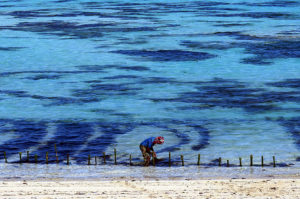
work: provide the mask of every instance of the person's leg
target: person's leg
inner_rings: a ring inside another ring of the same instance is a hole
[[[144,158],[144,166],[149,166],[150,160],[150,156],[147,152],[147,148],[144,146],[140,145],[140,149]]]

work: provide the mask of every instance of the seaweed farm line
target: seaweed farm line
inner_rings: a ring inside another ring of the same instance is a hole
[[[285,167],[292,166],[289,164],[281,163],[277,163],[275,156],[272,156],[272,162],[266,163],[264,157],[265,156],[260,156],[260,163],[254,163],[254,156],[250,154],[249,162],[245,163],[241,157],[237,158],[238,162],[237,164],[232,163],[228,160],[222,161],[222,157],[217,158],[210,163],[201,162],[201,154],[198,154],[197,158],[194,163],[190,161],[186,163],[183,155],[180,155],[180,161],[176,158],[172,160],[171,152],[169,152],[169,157],[161,159],[154,159],[152,158],[151,162],[152,166],[178,166],[193,165],[209,167],[219,166],[219,167],[223,166],[230,167],[257,166],[261,167],[268,166],[274,167],[278,166],[281,167]],[[59,156],[57,152],[55,154],[55,158],[50,160],[48,151],[43,158],[36,155],[31,155],[28,150],[24,156],[22,152],[18,152],[19,160],[10,162],[6,156],[6,152],[3,153],[4,160],[6,164],[10,163],[19,164],[25,163],[46,164],[51,164],[55,163],[57,164],[62,163],[68,165],[72,164],[72,157],[68,154]],[[120,165],[139,166],[143,166],[143,161],[139,159],[136,161],[132,161],[132,154],[126,154],[122,153],[122,157],[127,156],[129,161],[122,161],[118,162],[118,157],[116,148],[114,150],[113,159],[111,155],[107,155],[104,151],[101,156],[94,156],[88,155],[86,159],[86,165]]]

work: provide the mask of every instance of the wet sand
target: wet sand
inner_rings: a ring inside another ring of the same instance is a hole
[[[28,181],[22,180],[4,180],[0,181],[0,198],[13,198],[20,199],[25,198],[36,199],[43,199],[58,198],[62,199],[81,198],[114,198],[118,199],[125,198],[211,198],[293,198],[300,198],[300,178],[289,178],[287,179],[206,179],[199,180],[177,179],[168,180],[154,179],[147,180],[135,179],[90,180],[63,180],[59,179],[45,180],[32,180]]]

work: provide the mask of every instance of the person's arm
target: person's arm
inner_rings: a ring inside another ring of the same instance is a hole
[[[154,151],[153,147],[149,148],[150,153],[153,153]]]
[[[150,149],[150,152],[155,159],[157,157],[155,152],[152,146]]]

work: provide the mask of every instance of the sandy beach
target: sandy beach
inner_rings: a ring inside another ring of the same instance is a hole
[[[32,198],[43,199],[58,198],[62,199],[81,198],[169,198],[294,198],[300,198],[300,179],[292,179],[219,179],[193,180],[183,179],[165,180],[153,179],[149,180],[131,179],[95,180],[91,181],[87,180],[32,180],[28,181],[22,180],[18,181],[14,180],[2,180],[0,183],[0,198],[5,198],[9,199],[14,198],[19,199]]]

